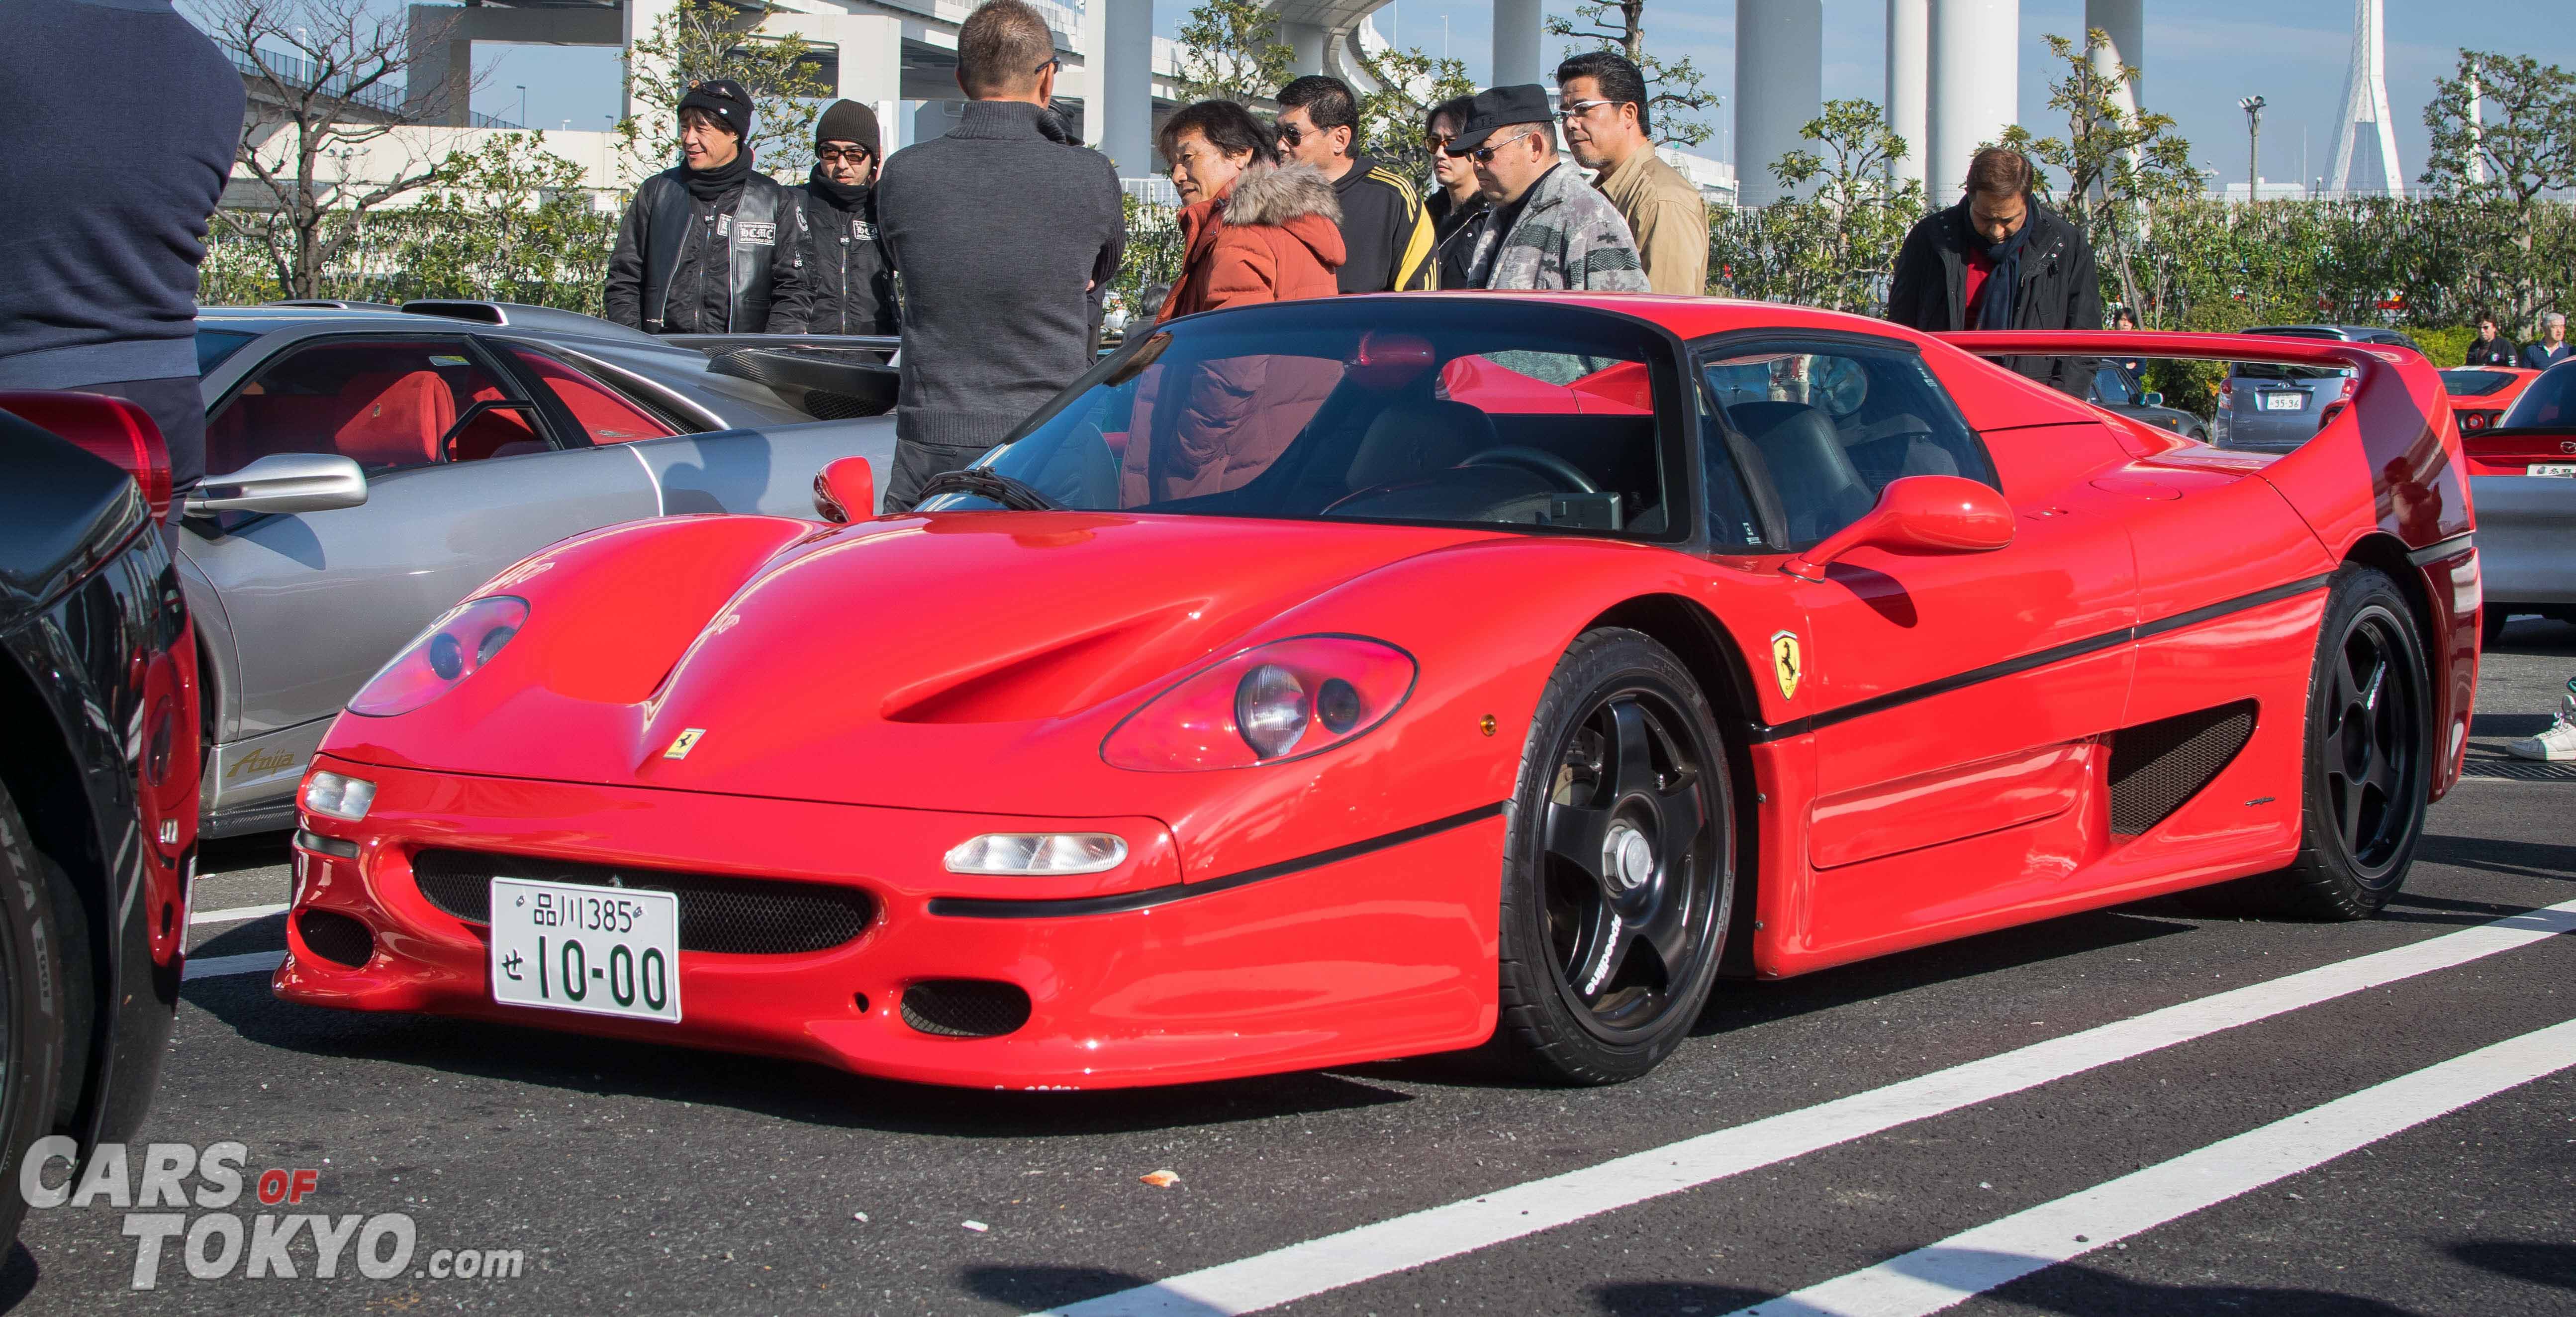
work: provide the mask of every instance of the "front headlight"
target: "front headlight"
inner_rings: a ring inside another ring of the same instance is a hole
[[[380,670],[348,704],[350,713],[384,718],[413,711],[427,704],[490,662],[525,623],[529,610],[526,600],[510,596],[488,596],[467,601],[441,617]]]
[[[1124,839],[1109,833],[1048,833],[1044,834],[986,834],[969,839],[948,851],[943,865],[949,872],[1017,876],[1075,875],[1104,872],[1124,863],[1130,851]]]
[[[1182,680],[1124,719],[1103,741],[1102,756],[1110,766],[1141,771],[1181,771],[1246,767],[1284,762],[1323,752],[1365,734],[1392,714],[1410,694],[1418,667],[1407,652],[1384,642],[1356,636],[1317,635],[1272,642],[1229,657]]]

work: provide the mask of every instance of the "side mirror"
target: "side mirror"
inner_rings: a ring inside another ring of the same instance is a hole
[[[2161,407],[2165,406],[2164,397],[2159,391],[2147,391],[2142,396],[2141,405],[2148,407]]]
[[[854,456],[834,460],[817,473],[814,483],[814,502],[818,515],[827,522],[842,523],[873,518],[878,511],[872,465],[867,458]]]
[[[1784,564],[1783,571],[1806,580],[1823,581],[1827,564],[1857,548],[1866,547],[1936,553],[1987,552],[2009,547],[2014,537],[2013,513],[2001,494],[1984,484],[1956,476],[1926,475],[1900,478],[1886,485],[1877,504],[1859,519]]]
[[[367,501],[366,475],[354,460],[333,454],[283,453],[263,457],[228,475],[209,477],[183,498],[182,515],[193,518],[235,511],[282,514],[320,511],[359,506]]]

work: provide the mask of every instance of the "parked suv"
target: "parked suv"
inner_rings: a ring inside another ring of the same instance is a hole
[[[2222,448],[2271,453],[2287,452],[2300,446],[2337,413],[2353,392],[2353,373],[2347,370],[2253,362],[2232,363],[2221,384],[2212,424],[2212,440]],[[2335,340],[2398,346],[2421,354],[2421,348],[2405,335],[2380,327],[2336,325],[2264,326],[2241,331],[2250,335]]]

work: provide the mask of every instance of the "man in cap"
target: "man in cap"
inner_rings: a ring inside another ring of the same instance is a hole
[[[1445,151],[1471,160],[1490,208],[1473,221],[1469,266],[1471,281],[1480,288],[1648,292],[1639,256],[1624,220],[1612,203],[1557,157],[1551,112],[1544,89],[1535,83],[1491,88],[1474,96],[1465,129]]]
[[[677,107],[683,164],[645,180],[626,212],[611,257],[604,301],[607,320],[651,333],[796,333],[805,331],[809,300],[801,260],[802,214],[788,190],[755,169],[746,140],[754,112],[744,88],[729,80],[711,80],[694,85]]]
[[[816,162],[809,180],[800,190],[807,241],[805,279],[812,297],[807,329],[822,334],[893,334],[898,331],[892,268],[878,239],[873,191],[880,154],[880,128],[874,112],[862,103],[840,99],[824,111],[816,126]]]

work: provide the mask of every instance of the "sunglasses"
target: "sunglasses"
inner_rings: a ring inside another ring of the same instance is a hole
[[[1555,117],[1561,121],[1571,121],[1582,117],[1595,108],[1619,104],[1608,99],[1594,99],[1565,103]]]
[[[1499,142],[1475,148],[1463,153],[1478,164],[1490,164],[1501,149],[1517,141],[1538,136],[1536,132],[1525,132]]]
[[[1062,57],[1055,57],[1031,70],[1033,75],[1045,73],[1052,69],[1061,72],[1063,65]]]
[[[825,162],[846,161],[853,163],[863,163],[868,159],[870,154],[865,148],[856,146],[841,148],[826,146],[818,150],[818,159]]]
[[[1424,141],[1426,146],[1434,152],[1443,152],[1449,144],[1457,140],[1458,133],[1438,133],[1425,133]]]
[[[1285,123],[1276,125],[1276,134],[1279,141],[1292,148],[1301,144],[1304,136],[1303,130]]]

